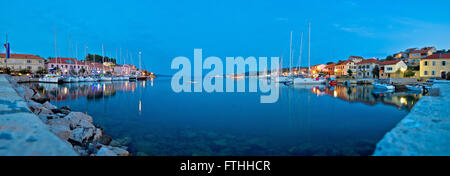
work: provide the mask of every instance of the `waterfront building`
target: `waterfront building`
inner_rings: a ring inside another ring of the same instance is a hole
[[[378,77],[378,74],[374,75],[373,72],[374,69],[379,67],[379,61],[376,59],[366,59],[368,60],[364,60],[358,63],[356,63],[356,74],[357,78],[373,78]]]
[[[337,64],[333,63],[329,63],[331,64],[326,65],[323,71],[323,73],[327,74],[325,75],[334,76],[335,74],[335,65]]]
[[[126,65],[116,65],[113,67],[114,71],[113,73],[116,75],[129,75],[131,74],[133,69],[131,68],[134,68],[130,65],[124,64]]]
[[[436,48],[434,47],[425,47],[419,50],[416,49],[416,50],[409,51],[409,57],[407,63],[409,65],[419,65],[420,63],[420,59],[427,57],[434,54],[436,52]]]
[[[350,70],[352,71],[352,75],[355,75],[356,73],[356,63],[351,60],[347,60],[339,63],[335,65],[335,75],[338,76],[347,76],[348,74],[348,70]]]
[[[54,73],[58,72],[62,75],[76,75],[81,74],[80,71],[84,69],[84,73],[88,73],[89,69],[85,63],[74,58],[50,58],[50,61],[45,64],[45,66],[49,73]]]
[[[447,73],[450,72],[450,64],[449,66],[450,58],[450,54],[435,54],[430,56],[420,59],[420,77],[427,78],[439,78],[446,79],[447,77]]]
[[[6,58],[6,54],[4,53],[0,53],[0,67],[3,68],[9,67],[12,71],[17,71],[28,70],[34,73],[41,70],[45,68],[44,63],[45,65],[45,60],[41,57],[36,55],[26,54],[10,54],[10,58]]]
[[[311,72],[312,74],[316,74],[321,73],[326,66],[325,64],[321,64],[317,65],[311,66]]]
[[[380,71],[380,78],[402,78],[403,76],[403,72],[407,70],[408,67],[407,66],[402,60],[396,60],[394,61],[387,61],[381,62],[379,63]]]

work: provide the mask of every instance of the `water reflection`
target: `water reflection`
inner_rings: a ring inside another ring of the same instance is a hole
[[[154,84],[152,80],[141,82],[84,83],[56,85],[52,84],[29,84],[54,101],[58,101],[58,106],[67,105],[76,111],[86,112],[95,117],[93,122],[103,127],[106,133],[123,144],[135,155],[255,155],[369,155],[373,152],[376,143],[404,117],[422,95],[409,93],[393,93],[376,91],[370,86],[333,87],[300,85],[290,86],[280,86],[280,100],[272,104],[259,104],[260,93],[174,93],[171,88],[170,80],[157,79]],[[249,81],[244,79],[238,81]]]
[[[294,85],[292,88],[302,90],[309,90],[313,93],[318,96],[331,96],[349,102],[360,102],[369,105],[375,105],[381,103],[397,107],[398,109],[402,109],[411,110],[415,104],[423,95],[423,94],[415,92],[404,92],[382,91],[376,90],[371,86],[366,85],[340,86],[327,87],[327,86],[298,85]]]

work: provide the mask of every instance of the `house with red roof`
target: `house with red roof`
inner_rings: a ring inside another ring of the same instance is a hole
[[[403,76],[403,72],[407,70],[408,67],[407,66],[402,60],[393,60],[391,61],[387,61],[379,62],[379,66],[380,70],[379,77],[383,79],[386,78],[402,78]]]
[[[379,67],[379,63],[378,59],[366,59],[368,60],[364,60],[358,63],[356,63],[356,77],[359,78],[375,78],[379,76],[379,74],[373,74],[373,71],[374,69]]]
[[[45,60],[41,57],[36,55],[26,54],[10,54],[10,58],[6,58],[6,54],[4,53],[0,53],[0,67],[3,68],[8,68],[12,70],[13,71],[17,71],[28,70],[34,73],[38,71],[43,70],[45,67],[44,62],[45,64]]]
[[[50,58],[50,62],[49,60],[45,65],[45,66],[49,73],[55,73],[58,71],[63,75],[76,75],[81,74],[79,70],[85,70],[84,74],[88,74],[89,70],[87,64],[74,58],[63,58],[57,57],[59,58]]]
[[[421,59],[420,62],[420,77],[427,78],[433,78],[450,79],[450,78],[447,77],[447,75],[450,71],[450,54],[434,54]]]
[[[407,61],[408,64],[411,65],[419,65],[420,63],[420,59],[423,58],[427,57],[434,54],[436,52],[436,48],[434,47],[425,47],[419,50],[413,50],[409,52],[409,57]]]
[[[329,63],[331,64],[327,64],[325,67],[322,72],[324,72],[326,75],[333,76],[335,75],[335,65],[337,64],[333,63]]]

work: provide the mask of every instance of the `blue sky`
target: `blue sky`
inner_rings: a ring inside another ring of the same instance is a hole
[[[0,0],[1,10],[0,41],[4,41],[7,32],[14,53],[36,54],[45,57],[54,56],[54,27],[57,29],[59,56],[69,57],[69,34],[72,39],[72,52],[75,57],[75,43],[78,42],[78,55],[84,55],[83,45],[87,45],[90,53],[101,53],[101,45],[104,44],[108,54],[115,56],[116,49],[122,48],[123,53],[127,48],[133,55],[133,60],[126,63],[138,64],[137,52],[141,50],[144,68],[160,74],[171,74],[176,71],[170,69],[171,60],[177,56],[185,56],[193,59],[193,48],[203,48],[203,57],[218,56],[223,58],[227,56],[279,56],[281,52],[285,57],[289,55],[289,32],[294,30],[294,45],[296,61],[299,53],[300,33],[305,32],[304,42],[307,43],[307,23],[312,22],[311,64],[316,64],[345,59],[352,55],[359,55],[365,57],[383,57],[410,47],[435,46],[439,49],[450,49],[450,12],[450,1],[445,0],[439,1],[394,0],[358,1],[345,0],[285,1],[230,0],[224,1],[207,0],[201,1],[174,0],[148,1],[133,0],[121,1],[116,0],[98,1],[79,0],[75,1]],[[307,45],[304,46],[303,56],[307,56]],[[302,66],[307,65],[307,58],[303,57]],[[5,52],[3,47],[0,52]]]

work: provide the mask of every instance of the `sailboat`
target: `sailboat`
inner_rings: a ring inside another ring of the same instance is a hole
[[[280,75],[276,78],[275,79],[276,82],[281,83],[285,83],[283,84],[290,83],[292,82],[291,73],[291,67],[292,51],[292,32],[291,30],[290,37],[290,50],[289,67],[289,73],[286,77],[286,75],[283,75],[283,70],[284,72],[283,65],[283,58],[281,55],[281,71]]]
[[[46,83],[61,83],[66,80],[65,79],[65,78],[57,74],[45,74],[43,77],[39,78],[39,82]],[[57,43],[56,30],[56,26],[55,28],[55,48],[56,66],[56,72],[58,72],[58,64],[57,47]]]
[[[294,84],[324,84],[325,82],[325,80],[317,78],[306,77],[301,75],[300,75],[293,80]],[[311,39],[311,23],[309,23],[309,38],[308,55],[308,60],[309,64],[308,71],[310,71],[310,57]]]
[[[144,76],[142,71],[141,64],[141,56],[142,52],[139,52],[139,71],[136,77],[137,80],[146,80],[147,78],[148,77]]]
[[[112,81],[112,78],[110,77],[105,76],[104,73],[105,75],[104,60],[104,47],[102,43],[102,68],[103,74],[99,79],[99,81]]]

